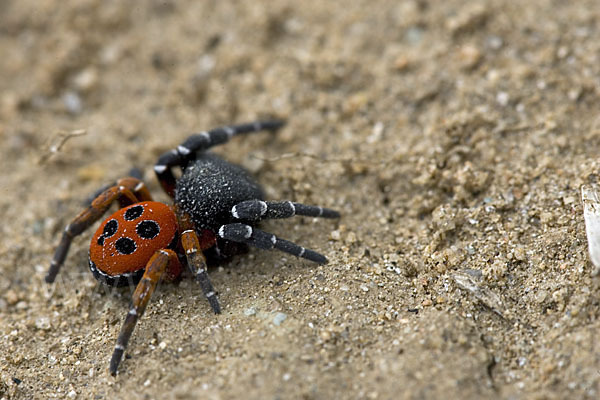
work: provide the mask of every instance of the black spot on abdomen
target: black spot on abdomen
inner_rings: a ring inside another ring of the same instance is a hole
[[[104,227],[102,235],[106,238],[108,238],[112,236],[117,232],[118,228],[118,224],[117,220],[113,219],[109,221],[108,221]]]
[[[124,219],[128,221],[132,221],[138,218],[142,215],[144,211],[144,207],[142,205],[138,205],[130,208],[124,213]]]
[[[144,239],[152,239],[157,236],[160,232],[160,227],[158,223],[154,221],[150,220],[145,220],[141,222],[136,226],[136,231],[139,236]]]
[[[136,251],[137,247],[135,241],[130,238],[126,237],[120,237],[115,243],[115,247],[120,254],[125,255],[131,254]]]

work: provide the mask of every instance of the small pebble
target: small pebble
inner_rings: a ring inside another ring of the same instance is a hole
[[[80,97],[77,93],[69,91],[62,98],[65,106],[68,112],[72,114],[77,114],[81,112],[83,107],[82,101]]]
[[[589,253],[591,262],[595,267],[594,275],[600,271],[600,188],[595,185],[584,185],[581,189],[581,194],[588,246]]]
[[[508,93],[504,92],[498,92],[496,96],[496,101],[502,106],[507,106],[509,102],[510,99]]]
[[[423,35],[424,32],[422,28],[418,26],[413,26],[408,29],[405,34],[404,39],[411,45],[415,45],[419,43],[422,39]]]
[[[496,50],[500,49],[503,45],[503,39],[497,36],[491,36],[486,39],[486,43],[491,49]]]
[[[89,67],[79,72],[74,78],[73,82],[77,90],[85,92],[93,89],[97,84],[98,80],[97,71],[93,67]]]
[[[477,66],[482,59],[482,55],[480,51],[475,46],[471,45],[465,45],[460,49],[459,54],[459,59],[461,66],[465,69],[471,69]]]
[[[284,313],[279,312],[277,313],[276,313],[273,319],[273,323],[277,326],[281,325],[287,318],[287,315]]]
[[[18,296],[15,291],[14,291],[10,289],[8,290],[7,290],[4,296],[4,297],[6,301],[9,305],[15,305],[18,301],[19,300]]]
[[[320,336],[323,341],[327,341],[331,339],[331,332],[328,331],[328,330],[324,330],[320,332]]]
[[[35,324],[36,328],[40,329],[41,330],[48,330],[51,328],[50,321],[48,317],[40,317],[36,319]]]
[[[405,55],[401,55],[396,58],[394,62],[394,68],[399,71],[403,71],[407,70],[410,66],[410,60]]]

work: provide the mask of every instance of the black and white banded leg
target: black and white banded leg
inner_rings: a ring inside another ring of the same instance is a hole
[[[289,218],[296,215],[303,216],[327,218],[339,218],[340,214],[334,210],[317,206],[306,205],[289,201],[279,202],[274,202],[259,200],[247,200],[239,203],[232,207],[231,213],[233,217],[240,220],[253,221],[258,221],[264,219],[274,219]]]
[[[283,121],[274,120],[270,121],[258,121],[244,124],[222,127],[194,134],[189,137],[180,145],[175,149],[162,154],[155,165],[154,170],[164,190],[172,197],[174,193],[175,183],[175,178],[171,168],[177,166],[185,166],[192,157],[198,152],[207,150],[214,146],[225,143],[233,137],[237,135],[262,131],[274,131],[284,125]]]
[[[249,244],[248,245],[267,250],[276,249],[289,254],[307,259],[320,264],[324,264],[328,262],[326,257],[314,251],[300,246],[292,242],[279,238],[275,235],[242,223],[233,223],[220,226],[218,233],[219,237],[236,242]]]

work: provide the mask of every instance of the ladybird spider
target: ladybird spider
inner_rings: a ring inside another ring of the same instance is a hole
[[[206,255],[220,259],[240,253],[248,245],[263,249],[275,249],[322,264],[328,261],[323,255],[256,228],[259,220],[291,217],[295,215],[329,218],[339,218],[339,213],[330,209],[287,201],[281,202],[264,201],[263,190],[244,169],[208,152],[209,148],[226,142],[234,136],[264,130],[275,131],[284,124],[280,121],[266,121],[219,128],[192,135],[174,150],[164,153],[153,167],[162,187],[175,203],[170,206],[153,200],[142,180],[131,177],[121,179],[95,197],[90,206],[75,217],[65,229],[45,279],[49,284],[54,281],[67,255],[72,239],[100,219],[114,201],[118,202],[120,209],[101,223],[91,241],[89,255],[89,267],[95,278],[109,286],[137,285],[133,294],[129,310],[121,329],[110,361],[109,372],[115,376],[137,321],[143,314],[153,292],[161,278],[171,282],[181,276],[184,264],[195,277],[213,310],[218,315],[221,311],[215,290],[208,277]],[[181,177],[176,179],[172,170],[175,166],[181,168]]]

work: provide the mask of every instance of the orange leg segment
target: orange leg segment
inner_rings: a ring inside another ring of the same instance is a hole
[[[221,310],[215,290],[208,276],[207,271],[206,257],[204,255],[196,232],[192,229],[187,229],[181,235],[181,243],[186,255],[188,265],[190,272],[194,275],[196,280],[200,285],[203,292],[215,314],[220,314]]]
[[[127,177],[121,179],[117,181],[115,186],[126,189],[130,190],[133,194],[137,200],[136,202],[149,201],[153,200],[151,195],[144,182],[136,178],[131,177]],[[133,203],[128,204],[120,204],[122,208]]]
[[[196,280],[200,285],[203,292],[215,314],[221,314],[221,309],[216,294],[216,292],[208,276],[206,258],[202,251],[213,246],[216,239],[213,234],[202,235],[202,245],[194,228],[189,215],[181,212],[175,206],[174,210],[178,217],[178,222],[179,226],[182,231],[180,238],[181,244],[185,252],[189,271],[192,273]]]
[[[148,263],[142,278],[136,287],[134,292],[129,310],[118,337],[116,345],[114,349],[110,363],[110,373],[115,376],[120,363],[136,324],[138,320],[144,313],[147,305],[159,281],[168,274],[168,270],[174,267],[176,268],[180,265],[176,253],[168,249],[157,250],[151,258]]]

